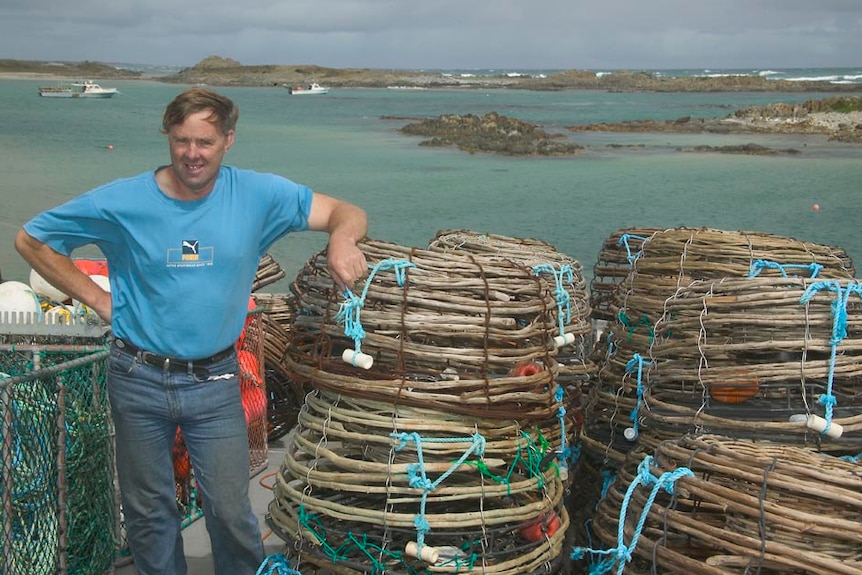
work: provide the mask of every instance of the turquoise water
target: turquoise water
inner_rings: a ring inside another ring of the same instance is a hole
[[[548,131],[561,131],[569,125],[629,119],[725,116],[742,106],[823,98],[828,94],[646,94],[581,91],[537,92],[503,90],[335,90],[321,97],[292,98],[284,88],[223,88],[241,108],[237,141],[226,160],[238,166],[279,173],[324,192],[353,201],[368,210],[373,238],[423,248],[438,230],[459,229],[543,239],[582,263],[588,276],[605,238],[621,227],[707,226],[721,229],[763,231],[844,247],[857,262],[862,258],[862,241],[855,233],[862,211],[862,146],[828,142],[820,137],[570,133],[569,138],[588,147],[584,153],[569,158],[512,158],[468,154],[452,149],[419,147],[420,139],[401,135],[397,129],[408,120],[381,117],[415,118],[454,113],[484,114],[491,111],[542,125]],[[37,80],[0,80],[0,269],[4,279],[26,280],[30,270],[11,246],[16,230],[32,215],[106,181],[144,171],[167,162],[167,148],[159,127],[163,107],[182,87],[151,81],[109,83],[122,93],[110,100],[64,100],[39,98]],[[291,279],[303,262],[324,246],[325,234],[293,234],[270,250]],[[776,148],[796,148],[802,153],[792,156],[762,157],[680,152],[677,147],[704,144],[716,146],[754,142]],[[281,292],[286,286],[285,280],[267,289]],[[636,144],[618,149],[608,144]]]

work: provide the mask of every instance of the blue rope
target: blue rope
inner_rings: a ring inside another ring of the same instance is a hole
[[[840,456],[840,459],[853,463],[860,463],[861,460],[862,462],[862,452],[861,452],[855,455],[844,455]]]
[[[853,280],[847,283],[846,291],[842,289],[841,284],[835,280],[828,280],[815,283],[809,286],[800,298],[800,304],[807,304],[819,291],[824,290],[832,291],[836,293],[835,299],[831,304],[833,323],[830,344],[831,348],[830,361],[826,393],[819,396],[818,401],[825,409],[826,426],[821,433],[827,434],[832,424],[833,412],[837,400],[832,392],[837,348],[847,334],[847,307],[850,295],[854,293],[862,298],[862,286]]]
[[[805,264],[780,264],[774,261],[758,259],[753,262],[749,272],[748,278],[752,278],[757,277],[764,268],[773,269],[778,269],[784,278],[789,278],[785,269],[792,268],[807,269],[811,272],[810,279],[817,278],[823,266],[817,263]]]
[[[415,267],[414,263],[405,260],[385,259],[373,265],[369,264],[371,272],[367,278],[360,297],[355,296],[348,288],[344,292],[345,300],[341,305],[334,319],[338,323],[344,323],[344,334],[354,340],[356,354],[361,353],[361,341],[365,338],[366,334],[362,326],[360,315],[361,310],[364,306],[368,290],[377,272],[392,269],[398,286],[403,288],[405,280],[405,269]]]
[[[642,255],[642,249],[634,255],[632,254],[628,239],[634,239],[639,240],[644,243],[648,238],[640,236],[626,233],[621,235],[617,245],[625,245],[627,256],[627,260],[630,265],[633,265],[635,261]]]
[[[571,266],[562,263],[558,271],[553,265],[547,264],[539,264],[532,267],[534,275],[538,276],[542,273],[549,273],[553,275],[555,283],[555,288],[554,295],[556,300],[558,311],[558,324],[560,335],[565,335],[564,326],[571,322],[571,311],[570,296],[563,283],[566,282],[571,286],[574,282],[574,275]]]
[[[555,401],[560,404],[557,414],[561,431],[560,450],[558,456],[561,468],[568,471],[568,461],[571,456],[571,451],[567,444],[565,425],[565,416],[567,412],[563,404],[564,392],[562,386],[557,385],[555,392]]]
[[[601,473],[603,478],[603,482],[601,492],[601,499],[605,498],[611,486],[617,478],[617,474],[613,469],[604,468]]]
[[[638,411],[643,401],[644,390],[642,376],[644,361],[643,357],[636,352],[626,365],[625,369],[627,373],[633,373],[637,368],[637,402],[630,415],[633,424],[633,428],[636,438],[639,433]]]
[[[628,488],[622,503],[618,522],[617,547],[603,550],[581,547],[575,547],[570,558],[574,560],[580,560],[587,553],[607,557],[591,566],[589,575],[602,575],[611,571],[614,565],[617,564],[617,575],[622,575],[626,564],[633,558],[632,554],[636,547],[648,515],[656,497],[662,489],[673,497],[676,480],[685,477],[694,477],[694,473],[686,467],[680,467],[671,472],[664,472],[657,479],[651,474],[652,457],[647,455],[639,465],[637,475]],[[630,501],[636,488],[641,485],[652,488],[650,495],[646,500],[629,545],[625,545],[624,529]]]
[[[401,451],[410,441],[415,442],[418,462],[407,466],[408,480],[410,487],[423,490],[419,513],[413,521],[417,531],[417,547],[420,553],[423,547],[425,534],[431,529],[425,515],[428,492],[432,491],[455,471],[470,455],[474,454],[478,457],[483,457],[486,443],[485,437],[477,433],[471,437],[453,438],[423,438],[417,433],[393,433],[389,436],[399,441],[394,451]],[[429,443],[471,443],[471,445],[451,467],[433,482],[427,478],[422,450],[422,442]]]
[[[300,571],[295,570],[291,568],[288,561],[282,553],[277,553],[265,558],[256,573],[256,575],[303,575]]]

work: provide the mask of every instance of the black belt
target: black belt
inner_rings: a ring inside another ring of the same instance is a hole
[[[234,346],[232,345],[208,357],[194,360],[185,360],[161,355],[143,350],[124,340],[116,337],[115,342],[117,346],[130,354],[140,357],[141,361],[147,364],[172,371],[176,371],[187,372],[188,370],[205,369],[212,365],[225,359],[236,352]]]

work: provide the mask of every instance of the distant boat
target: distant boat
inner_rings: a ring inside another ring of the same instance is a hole
[[[82,81],[80,82],[74,82],[70,84],[39,88],[39,93],[41,97],[64,98],[110,98],[119,92],[116,88],[104,88],[97,84],[91,81]]]
[[[320,86],[318,83],[314,82],[306,86],[298,85],[292,86],[288,86],[288,89],[292,95],[300,95],[323,94],[328,94],[329,88]]]

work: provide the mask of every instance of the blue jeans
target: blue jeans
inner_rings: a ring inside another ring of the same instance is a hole
[[[254,575],[265,557],[258,521],[251,506],[248,494],[250,469],[247,426],[241,400],[236,354],[208,366],[208,373],[171,371],[141,362],[140,358],[114,345],[111,349],[108,373],[108,389],[116,431],[117,467],[128,543],[139,575],[185,575],[187,571],[173,469],[172,450],[178,425],[187,446],[202,504],[206,527],[210,537],[216,575]]]

